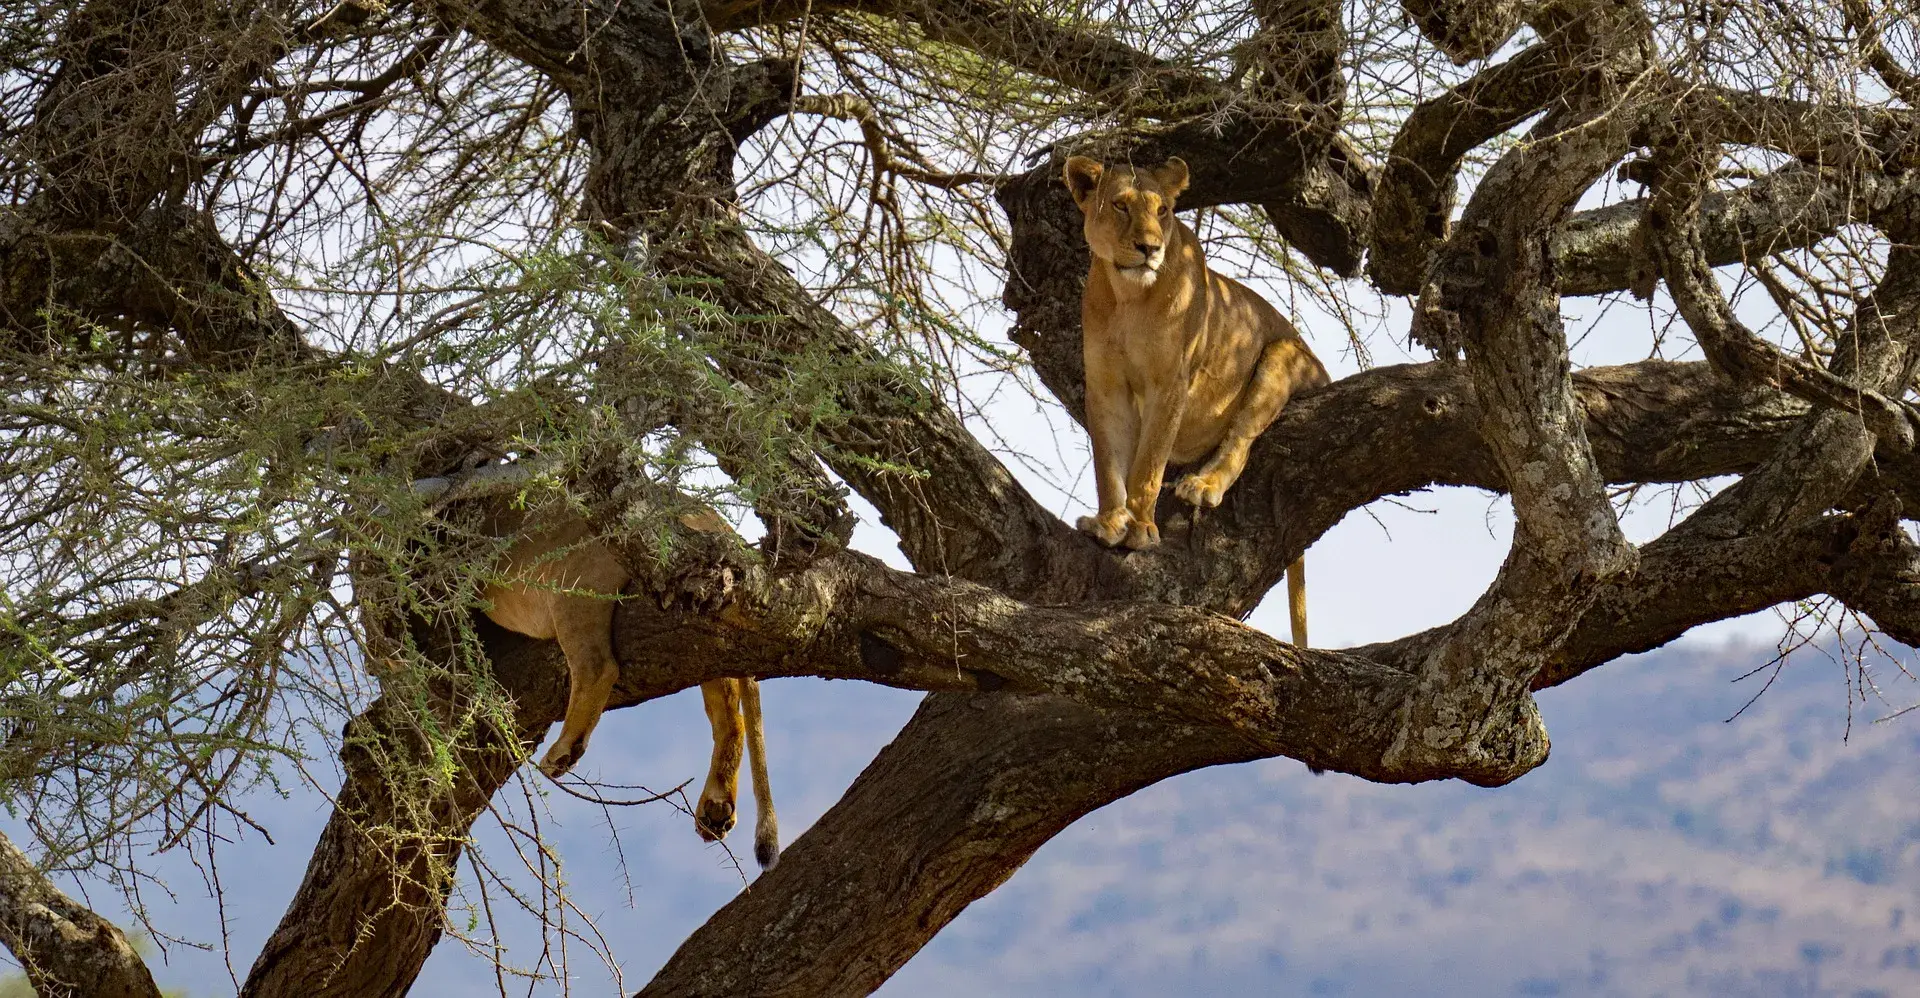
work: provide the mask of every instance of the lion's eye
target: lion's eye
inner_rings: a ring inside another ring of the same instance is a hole
[[[1123,215],[1129,213],[1127,208],[1123,203],[1116,201],[1111,205],[1115,211]]]
[[[1163,216],[1170,216],[1172,213],[1171,203],[1162,203],[1160,210],[1160,214]]]

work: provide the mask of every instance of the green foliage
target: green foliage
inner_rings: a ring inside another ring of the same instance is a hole
[[[513,502],[524,508],[554,501],[621,507],[610,519],[646,547],[658,548],[677,508],[660,497],[742,510],[795,492],[789,455],[814,448],[816,431],[845,417],[837,394],[852,378],[877,376],[829,355],[782,356],[783,376],[752,392],[717,370],[706,345],[737,321],[603,253],[557,247],[463,271],[461,301],[474,322],[441,332],[428,349],[397,348],[386,362],[251,367],[231,372],[137,369],[110,351],[13,366],[0,416],[10,494],[0,498],[0,543],[38,556],[0,566],[0,788],[10,815],[30,821],[58,868],[114,862],[130,833],[174,840],[211,807],[270,774],[274,758],[301,757],[304,718],[328,730],[365,695],[357,664],[367,654],[355,603],[372,584],[398,616],[462,621],[500,543],[469,511],[416,491],[415,479],[448,470],[426,462],[446,454],[463,463],[500,454],[539,461]],[[480,404],[423,424],[413,411],[443,385],[472,390]],[[729,442],[729,476],[717,471],[704,443]],[[585,481],[645,483],[620,495],[594,492]],[[475,672],[475,661],[426,663],[411,649],[413,665]],[[429,387],[394,390],[413,377]],[[456,740],[466,727],[437,732]]]

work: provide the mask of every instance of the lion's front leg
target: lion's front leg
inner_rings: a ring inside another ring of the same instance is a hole
[[[1129,519],[1127,477],[1138,434],[1139,418],[1131,403],[1126,385],[1089,356],[1087,384],[1087,421],[1092,444],[1098,503],[1097,515],[1080,517],[1075,526],[1108,546],[1119,545],[1128,535]]]
[[[713,743],[709,770],[695,813],[696,831],[704,841],[723,840],[736,823],[738,776],[747,732],[741,705],[741,682],[734,679],[721,679],[701,684],[703,703],[711,727]]]
[[[553,612],[555,633],[569,667],[569,697],[561,732],[549,748],[540,765],[541,771],[554,780],[571,769],[583,757],[589,737],[605,709],[620,669],[611,648],[611,626],[615,604],[612,599],[558,595]]]
[[[1149,393],[1140,417],[1141,429],[1126,483],[1127,505],[1131,520],[1124,543],[1130,549],[1143,550],[1157,546],[1160,539],[1155,517],[1155,510],[1165,471],[1183,417],[1186,397],[1184,390]],[[1178,381],[1184,389],[1185,378]]]

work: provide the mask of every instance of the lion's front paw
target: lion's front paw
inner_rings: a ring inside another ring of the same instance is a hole
[[[723,840],[737,822],[736,809],[733,801],[703,795],[698,804],[695,815],[696,830],[701,839],[709,842]]]
[[[1127,535],[1130,518],[1125,508],[1095,516],[1081,516],[1075,524],[1079,530],[1089,534],[1108,547],[1117,546]]]
[[[1196,507],[1210,509],[1218,506],[1222,500],[1226,486],[1214,477],[1203,473],[1196,473],[1185,476],[1176,484],[1175,491],[1178,498]]]
[[[579,741],[562,739],[554,744],[548,751],[539,765],[540,771],[551,779],[557,779],[573,768],[584,754],[585,744]]]
[[[1160,535],[1157,525],[1152,521],[1133,519],[1125,536],[1125,546],[1132,550],[1148,550],[1157,546],[1160,542]]]

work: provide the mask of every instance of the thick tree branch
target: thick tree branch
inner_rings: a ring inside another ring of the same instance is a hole
[[[1812,245],[1853,223],[1887,221],[1912,212],[1920,198],[1914,181],[1875,172],[1852,173],[1792,164],[1732,191],[1704,193],[1699,209],[1700,247],[1710,267],[1755,261],[1773,254]],[[1649,200],[1641,198],[1577,213],[1554,235],[1555,268],[1562,296],[1593,295],[1635,288],[1650,291],[1654,275],[1643,238],[1638,234]]]
[[[407,993],[442,931],[446,894],[452,887],[468,829],[565,707],[565,670],[552,643],[537,643],[487,630],[492,678],[514,703],[512,730],[500,730],[488,716],[470,713],[480,699],[449,671],[425,679],[413,674],[387,678],[383,695],[344,729],[341,758],[346,774],[331,817],[309,857],[306,875],[277,928],[259,953],[239,994],[244,998],[397,998]],[[453,644],[443,635],[427,635],[429,653],[453,662]],[[449,731],[468,732],[448,746]]]
[[[1217,731],[1169,726],[1124,712],[1098,712],[1058,698],[978,694],[932,696],[830,811],[783,853],[783,860],[693,934],[640,994],[668,998],[787,994],[834,998],[868,995],[970,903],[1003,883],[1041,844],[1096,808],[1180,772],[1254,758],[1256,754]]]
[[[1107,602],[1045,608],[1022,603],[970,582],[899,572],[864,554],[841,552],[817,560],[802,573],[769,577],[756,572],[739,582],[718,613],[657,613],[644,600],[621,613],[619,658],[654,663],[646,671],[623,674],[619,702],[652,698],[728,675],[807,676],[863,680],[920,691],[1051,693],[1093,706],[1144,712],[1168,721],[1217,727],[1267,754],[1288,756],[1384,782],[1409,782],[1454,776],[1501,780],[1502,774],[1393,768],[1382,760],[1394,736],[1397,704],[1411,694],[1411,675],[1337,652],[1297,649],[1224,616],[1200,609],[1148,602]]]
[[[0,940],[25,970],[28,982],[40,998],[160,998],[160,993],[146,965],[119,928],[59,890],[9,839],[0,835]]]

